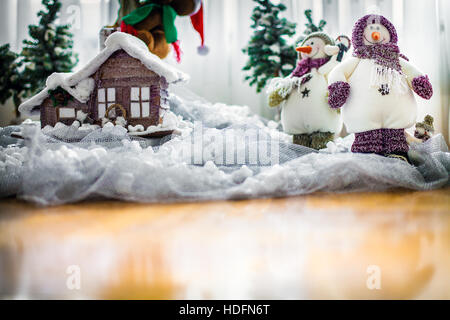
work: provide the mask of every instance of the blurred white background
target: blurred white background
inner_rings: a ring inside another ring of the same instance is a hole
[[[450,21],[450,0],[281,0],[288,8],[285,15],[288,19],[298,24],[296,39],[303,31],[306,20],[303,13],[305,9],[311,8],[317,23],[323,17],[327,22],[326,31],[334,37],[340,34],[351,35],[352,26],[357,19],[368,12],[372,13],[374,8],[393,22],[399,35],[399,45],[402,52],[424,72],[430,76],[435,92],[433,97],[429,102],[418,98],[419,106],[418,120],[422,120],[427,113],[435,116],[435,128],[449,140],[449,112],[450,70],[449,65],[450,43],[449,35]],[[255,89],[243,81],[244,75],[241,70],[247,60],[241,49],[246,45],[252,33],[250,16],[255,3],[250,0],[205,0],[205,31],[206,45],[211,49],[207,56],[198,55],[197,50],[200,40],[187,17],[178,17],[176,22],[184,54],[181,64],[177,64],[171,54],[166,60],[192,76],[187,88],[213,102],[224,102],[229,104],[248,105],[254,112],[267,117],[273,116],[273,111],[267,107],[265,93],[256,94]],[[59,23],[70,23],[75,37],[75,50],[79,55],[80,59],[79,68],[98,53],[98,32],[102,26],[114,23],[118,7],[118,0],[62,0],[63,6]],[[10,43],[13,50],[20,51],[22,40],[27,37],[29,24],[38,22],[36,15],[41,5],[41,0],[1,0],[0,17],[0,44]]]

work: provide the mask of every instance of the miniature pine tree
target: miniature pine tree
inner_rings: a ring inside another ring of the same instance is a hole
[[[18,55],[10,50],[10,46],[11,45],[7,44],[0,47],[0,103],[3,104],[11,97],[13,97],[14,102],[17,107],[20,103],[21,99],[21,95],[24,89],[22,81],[20,81],[19,76],[19,71]]]
[[[312,11],[311,9],[307,9],[304,13],[307,19],[307,23],[305,24],[306,28],[303,33],[299,38],[296,43],[301,43],[308,35],[314,32],[322,32],[326,24],[326,21],[322,19],[323,20],[320,20],[318,25],[317,25],[313,22],[312,15]]]
[[[288,44],[287,38],[293,36],[295,33],[296,24],[288,21],[286,18],[280,18],[279,13],[285,11],[287,7],[282,4],[275,5],[269,0],[254,0],[257,4],[253,11],[251,18],[253,22],[252,27],[255,31],[251,38],[247,47],[243,49],[244,53],[248,54],[249,58],[243,70],[253,72],[244,79],[249,82],[251,86],[256,85],[257,92],[260,92],[271,78],[281,76],[286,76],[290,74],[295,66],[297,55],[293,44]]]
[[[47,77],[56,72],[69,72],[74,68],[78,61],[78,57],[72,52],[73,44],[72,35],[69,30],[70,26],[66,25],[56,26],[55,21],[61,8],[61,2],[58,0],[42,0],[45,9],[38,12],[38,16],[40,20],[38,25],[29,25],[29,34],[32,40],[24,40],[21,55],[22,59],[21,62],[24,68],[20,76],[21,80],[25,85],[25,89],[24,96],[28,96],[33,94],[44,87]]]

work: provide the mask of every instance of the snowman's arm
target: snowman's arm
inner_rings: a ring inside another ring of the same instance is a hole
[[[355,57],[350,57],[344,61],[337,66],[329,73],[328,78],[328,84],[330,85],[336,82],[342,81],[347,83],[349,79],[358,65],[360,60],[359,58]]]
[[[403,59],[400,59],[400,64],[402,72],[407,76],[407,80],[408,84],[412,89],[412,80],[417,77],[423,76],[424,75],[416,66],[409,62]]]
[[[327,76],[333,68],[335,68],[338,63],[336,60],[336,56],[332,56],[330,60],[319,68],[318,71],[318,73],[322,75]]]
[[[429,80],[427,75],[425,75],[416,67],[414,65],[403,59],[400,59],[400,64],[402,71],[407,77],[407,82],[410,88],[420,96],[425,99],[430,99],[433,93],[432,85]]]
[[[275,107],[280,105],[283,101],[287,99],[288,95],[290,94],[294,87],[299,81],[299,77],[292,77],[280,78],[278,77],[271,80],[269,84],[267,92],[268,94],[268,103],[270,107]]]
[[[336,109],[342,107],[345,103],[347,99],[350,94],[350,86],[348,83],[349,79],[358,65],[360,60],[355,57],[351,57],[346,60],[333,69],[330,73],[328,77],[328,83],[329,97],[328,102],[331,108]]]

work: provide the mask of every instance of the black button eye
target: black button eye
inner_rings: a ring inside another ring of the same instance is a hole
[[[311,42],[310,45],[313,45],[314,43],[315,42]]]
[[[378,30],[380,30],[380,27],[378,26],[375,28]]]

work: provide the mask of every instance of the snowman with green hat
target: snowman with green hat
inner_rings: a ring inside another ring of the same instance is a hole
[[[281,114],[281,123],[285,132],[293,135],[293,142],[308,147],[319,149],[325,148],[328,141],[334,140],[334,134],[340,132],[342,125],[340,114],[328,106],[327,74],[341,61],[350,47],[350,39],[345,36],[339,36],[336,41],[324,32],[313,32],[308,35],[296,49],[299,54],[299,62],[292,74],[286,78],[274,78],[269,87],[269,106],[274,107],[280,105],[282,109]]]

